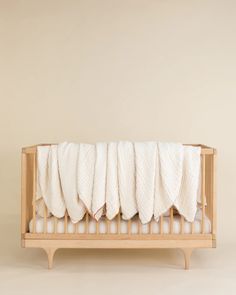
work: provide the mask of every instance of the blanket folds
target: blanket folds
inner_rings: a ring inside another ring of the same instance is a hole
[[[174,203],[179,194],[181,183],[182,178],[183,160],[183,145],[176,143],[164,143],[158,142],[158,156],[156,164],[156,175],[155,192],[154,215],[155,219],[158,220],[159,216],[166,212]]]
[[[86,211],[85,205],[78,196],[77,189],[77,165],[79,150],[79,145],[72,143],[62,143],[58,145],[58,155],[59,171],[61,182],[62,189],[67,210],[72,222],[77,222],[82,219]]]
[[[122,216],[124,220],[130,219],[138,212],[137,207],[135,192],[135,163],[134,150],[133,143],[129,142],[119,142],[118,145],[118,181],[119,185],[120,203]]]
[[[80,144],[79,147],[79,153],[77,167],[77,192],[79,197],[84,204],[87,210],[91,215],[92,213],[92,207],[93,187],[94,177],[95,161],[96,157],[95,150],[95,146],[90,144]]]
[[[175,206],[181,215],[182,214],[188,221],[193,222],[197,210],[198,192],[200,181],[201,162],[200,159],[201,149],[196,147],[188,146],[184,146],[183,172],[181,186],[179,194],[174,203]]]
[[[59,175],[57,151],[58,147],[57,145],[52,145],[50,146],[44,146],[38,147],[37,152],[38,181],[37,182],[37,202],[38,206],[37,210],[43,215],[44,208],[42,206],[44,202],[40,202],[42,197],[49,211],[55,216],[59,218],[63,217],[66,209],[65,204],[64,197],[62,192],[60,179]]]
[[[107,156],[107,165],[106,186],[106,217],[111,220],[119,213],[120,206],[120,202],[118,184],[118,160],[117,147],[117,143],[113,142],[109,142],[111,143],[108,143]]]
[[[136,168],[136,194],[137,206],[139,214],[139,217],[142,223],[147,223],[151,220],[153,215],[154,201],[155,175],[156,170],[156,166],[157,144],[154,142],[148,142],[144,143],[134,143],[135,150]]]
[[[93,215],[97,221],[102,215],[103,213],[103,208],[105,204],[106,196],[106,185],[107,153],[107,144],[105,143],[97,143],[96,146],[96,153],[95,168],[94,175],[93,190],[92,207],[92,211]]]
[[[63,217],[66,209],[71,221],[75,223],[82,219],[87,211],[98,221],[104,213],[108,219],[112,219],[121,211],[123,219],[128,220],[138,213],[140,220],[143,224],[150,222],[153,216],[156,220],[173,206],[189,221],[193,221],[197,211],[197,202],[199,198],[201,164],[200,157],[201,151],[200,147],[187,146],[177,143],[147,142],[117,142],[90,144],[61,143],[57,145],[45,146],[38,146],[37,151],[38,172],[37,209],[40,215],[41,209],[40,205],[43,198],[49,212],[59,218]]]

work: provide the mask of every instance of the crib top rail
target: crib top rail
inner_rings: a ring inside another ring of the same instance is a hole
[[[216,154],[216,149],[202,144],[183,144],[185,145],[189,145],[194,146],[201,147],[201,154],[204,155],[211,155]],[[54,144],[52,143],[48,143],[44,144],[39,144],[31,146],[25,147],[22,148],[22,153],[31,154],[32,154],[36,153],[38,145],[39,146],[46,146]]]

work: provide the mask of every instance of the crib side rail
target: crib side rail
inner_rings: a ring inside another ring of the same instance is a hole
[[[34,202],[34,206],[32,206],[33,202],[33,198],[35,195],[35,189],[36,183],[35,174],[37,170],[35,166],[36,162],[36,153],[27,153],[23,148],[21,156],[21,233],[22,235],[28,232],[29,230],[29,224],[30,220],[34,217],[35,212],[34,208],[35,204]]]
[[[216,187],[216,169],[217,153],[215,149],[212,154],[205,156],[205,190],[207,206],[206,207],[206,213],[209,218],[211,222],[211,228],[212,236],[215,244],[216,239],[217,227],[217,214]]]

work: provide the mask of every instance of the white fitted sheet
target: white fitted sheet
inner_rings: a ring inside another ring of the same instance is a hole
[[[85,218],[76,224],[72,223],[68,216],[67,229],[67,233],[74,233],[76,228],[76,233],[85,233]],[[181,234],[181,219],[179,215],[174,215],[173,222],[173,234]],[[195,218],[194,225],[193,233],[197,234],[201,233],[201,211],[199,210]],[[37,216],[36,219],[36,233],[44,233],[44,218]],[[167,217],[163,217],[163,233],[167,234],[170,233],[170,217],[166,216]],[[139,221],[138,217],[133,217],[131,224],[131,234],[138,234],[138,223]],[[47,217],[47,233],[54,233],[54,217]],[[99,221],[99,233],[104,234],[107,230],[107,226],[106,219],[102,217]],[[88,231],[89,234],[96,234],[96,221],[90,218],[89,222]],[[124,234],[128,233],[128,221],[121,219],[120,226],[120,233]],[[160,234],[160,223],[152,219],[152,234]],[[62,219],[58,219],[57,224],[56,233],[64,233],[64,218],[60,218]],[[205,215],[204,223],[205,229],[205,233],[211,233],[211,223],[208,217]],[[115,219],[110,221],[110,233],[113,234],[117,233],[117,219]],[[186,235],[191,233],[191,223],[185,221],[183,231]],[[141,234],[149,234],[149,224],[140,224],[141,228]],[[33,220],[31,220],[29,226],[30,232],[33,233]]]

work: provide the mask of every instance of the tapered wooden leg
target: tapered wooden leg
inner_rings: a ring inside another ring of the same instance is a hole
[[[53,263],[53,258],[55,253],[57,249],[58,248],[44,248],[45,251],[47,255],[48,259],[48,269],[52,269]]]
[[[185,268],[186,270],[189,269],[190,264],[190,260],[193,249],[194,248],[183,248],[181,249],[184,255],[185,261]]]

